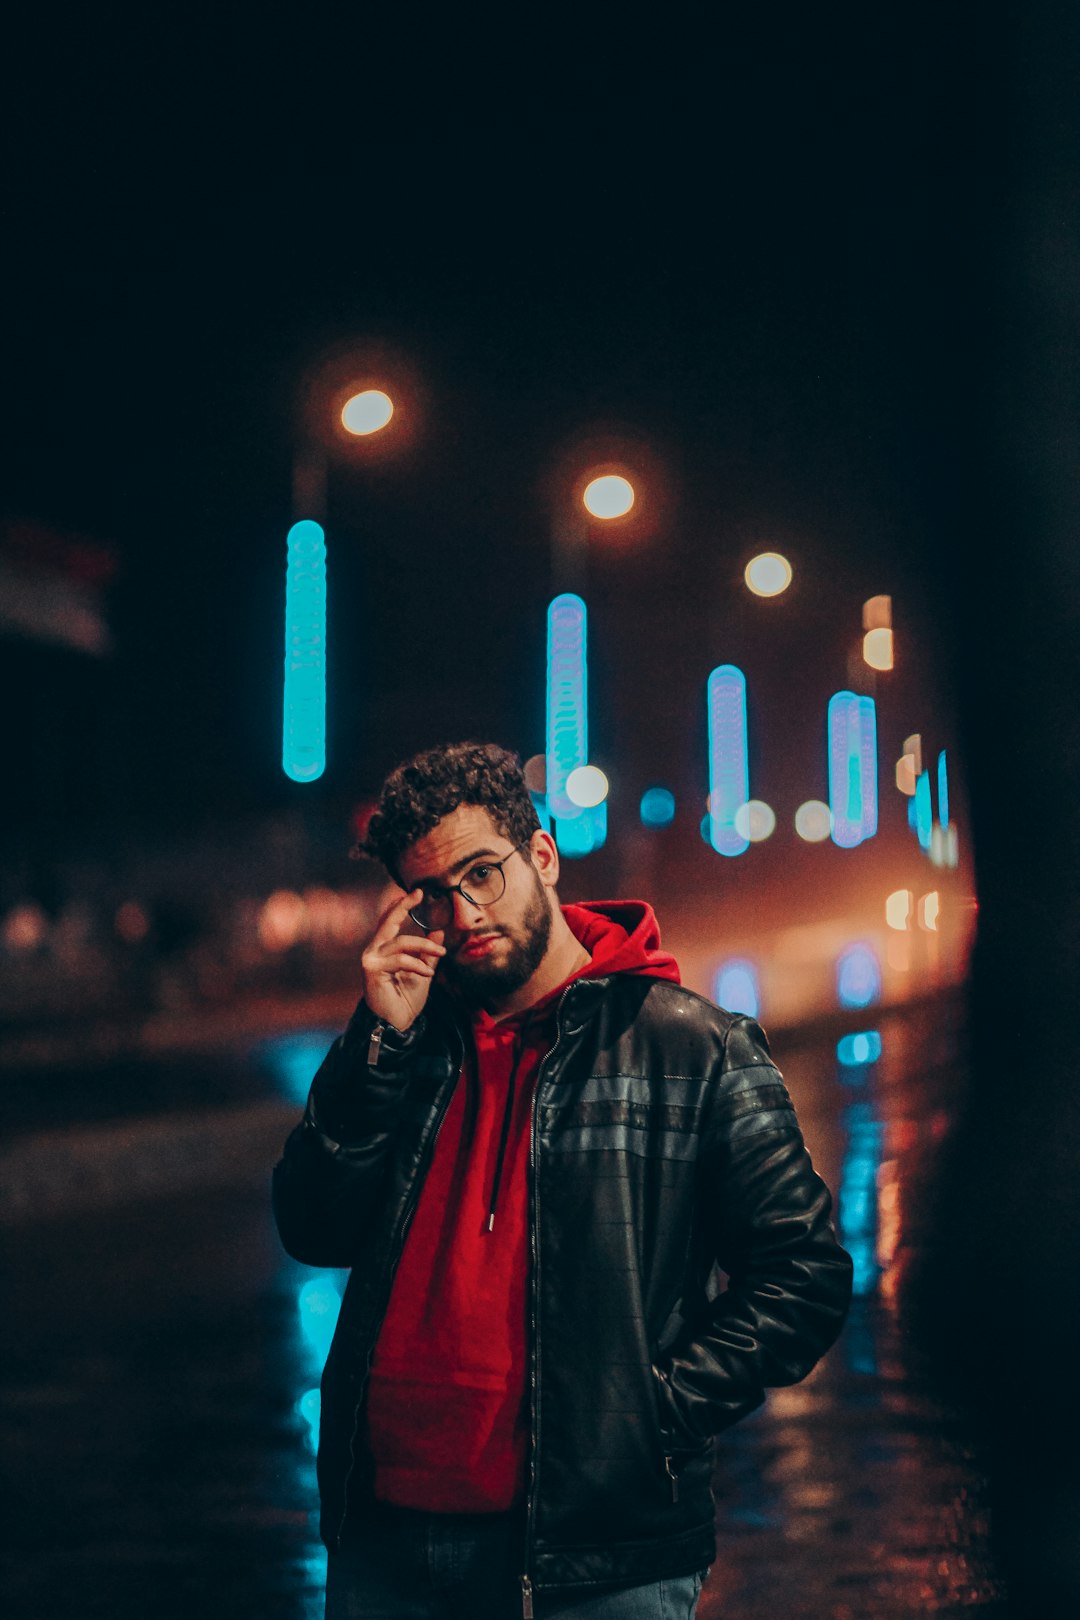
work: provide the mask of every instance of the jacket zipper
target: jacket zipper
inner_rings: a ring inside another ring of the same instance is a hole
[[[359,1418],[377,1340],[389,1303],[393,1279],[419,1199],[419,1194],[434,1148],[434,1143],[456,1086],[456,1082],[448,1088],[446,1098],[431,1127],[429,1136],[423,1145],[423,1158],[413,1178],[409,1202],[404,1213],[398,1238],[384,1274],[385,1287],[378,1317],[370,1334],[363,1376],[355,1399],[353,1425],[349,1445],[349,1465],[342,1487],[342,1509],[334,1543],[339,1549],[348,1509],[348,1489],[356,1464],[355,1445],[359,1427]],[[456,1071],[459,1079],[464,1061],[463,1043]],[[374,1047],[377,1058],[382,1031],[378,1028],[379,1040]],[[375,1032],[368,1046],[369,1062]]]
[[[563,1007],[572,987],[568,986],[560,998],[556,1011],[557,1034],[554,1045],[540,1064],[534,1089],[530,1126],[531,1197],[529,1203],[529,1238],[532,1263],[530,1385],[530,1420],[531,1424],[524,1561],[524,1569],[520,1579],[522,1594],[522,1620],[533,1620],[533,1588],[529,1572],[535,1528],[535,1493],[539,1436],[539,1409],[538,1370],[540,1339],[538,1302],[539,1298],[539,1168],[537,1142],[537,1119],[540,1095],[547,1065],[558,1049],[563,1032],[561,1022]]]
[[[678,1476],[673,1467],[673,1458],[671,1454],[665,1454],[664,1458],[665,1466],[665,1471],[670,1482],[672,1502],[674,1504],[678,1502]]]

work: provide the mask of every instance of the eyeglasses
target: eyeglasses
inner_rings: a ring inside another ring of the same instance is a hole
[[[432,884],[424,887],[423,899],[409,911],[410,918],[425,932],[447,927],[453,919],[453,895],[458,892],[468,904],[484,908],[498,901],[505,892],[506,882],[503,866],[531,841],[531,836],[515,847],[499,860],[486,859],[473,865],[459,883],[445,886]]]

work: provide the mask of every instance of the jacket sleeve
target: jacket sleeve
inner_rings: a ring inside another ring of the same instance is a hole
[[[281,1241],[289,1255],[312,1266],[350,1267],[375,1209],[389,1159],[414,1049],[422,1037],[423,1015],[404,1033],[381,1021],[361,1002],[344,1034],[335,1041],[313,1080],[304,1116],[288,1138],[272,1179],[272,1206]]]
[[[768,1387],[793,1384],[803,1378],[838,1337],[850,1304],[852,1262],[838,1243],[830,1223],[832,1202],[828,1189],[812,1168],[789,1094],[770,1059],[764,1033],[751,1019],[738,1019],[729,1032],[717,1088],[699,1159],[701,1217],[711,1250],[730,1283],[654,1370],[675,1432],[691,1445],[723,1430],[761,1404]]]

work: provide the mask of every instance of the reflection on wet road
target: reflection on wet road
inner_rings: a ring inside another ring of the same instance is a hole
[[[265,1181],[23,1228],[6,1233],[2,1280],[13,1322],[2,1378],[10,1559],[5,1612],[10,1617],[189,1620],[308,1620],[320,1615],[324,1556],[318,1543],[312,1428],[317,1419],[318,1372],[335,1313],[340,1274],[311,1272],[282,1255],[270,1222]],[[856,1261],[857,1299],[849,1326],[835,1350],[802,1386],[780,1392],[721,1442],[716,1479],[720,1549],[699,1609],[701,1620],[882,1620],[918,1614],[1005,1614],[990,1562],[982,1473],[961,1422],[938,1404],[902,1331],[906,1273],[929,1238],[926,1191],[935,1153],[949,1128],[955,1061],[949,1037],[924,1013],[797,1049],[778,1049],[816,1163],[837,1194],[837,1224]]]

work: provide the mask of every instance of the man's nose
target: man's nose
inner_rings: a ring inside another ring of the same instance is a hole
[[[477,927],[478,923],[482,918],[482,909],[473,902],[465,898],[460,891],[454,890],[452,897],[454,910],[453,919],[454,926],[466,931]]]

